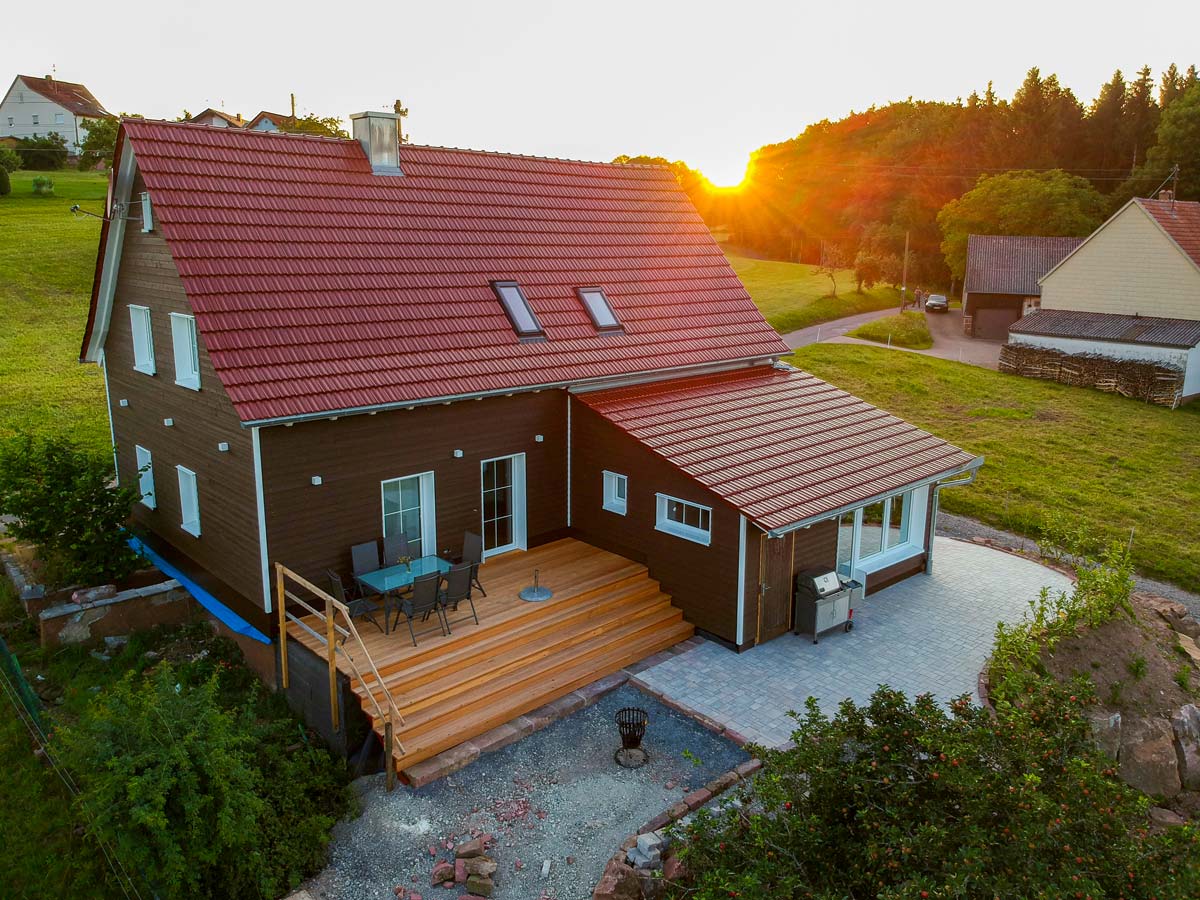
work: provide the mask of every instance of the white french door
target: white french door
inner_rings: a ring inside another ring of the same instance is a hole
[[[526,549],[525,453],[485,460],[481,464],[481,501],[483,552],[484,557],[516,549]]]

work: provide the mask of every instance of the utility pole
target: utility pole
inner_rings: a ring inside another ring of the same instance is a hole
[[[901,310],[907,305],[907,277],[909,254],[910,231],[906,229],[904,252],[902,264],[902,282],[901,297],[902,301]]]
[[[293,91],[290,95],[290,103],[291,117],[294,122],[296,116],[296,112],[295,95]]]

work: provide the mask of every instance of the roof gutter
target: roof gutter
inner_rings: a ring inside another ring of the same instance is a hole
[[[522,387],[515,387],[413,400],[367,406],[346,408],[288,416],[241,421],[241,427],[248,428],[282,425],[348,416],[448,404],[468,400],[475,400],[550,390],[583,388],[590,390],[606,389],[626,384],[669,379],[687,373],[719,372],[767,364],[777,359],[775,355],[752,357],[716,363],[703,363],[686,366],[647,370],[625,376],[601,376],[591,379],[560,381]]]
[[[896,488],[846,504],[835,509],[808,517],[790,525],[766,531],[769,537],[776,538],[819,522],[836,517],[853,510],[885,499],[898,493]],[[904,489],[912,489],[936,483],[942,479],[964,473],[970,473],[967,479],[948,483],[942,486],[954,486],[971,483],[975,479],[978,469],[984,464],[984,456],[977,456],[968,463],[906,485]]]
[[[936,484],[933,491],[933,497],[929,536],[924,569],[926,573],[932,572],[937,519],[940,505],[940,491],[944,488],[963,486],[973,483],[976,479],[979,467],[968,469],[965,477],[954,480]]]

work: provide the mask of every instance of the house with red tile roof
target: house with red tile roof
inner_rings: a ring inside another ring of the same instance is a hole
[[[280,623],[276,562],[314,585],[332,573],[356,585],[353,546],[386,547],[379,569],[397,566],[387,548],[403,537],[409,556],[435,568],[477,536],[480,626],[531,641],[540,661],[506,669],[510,712],[569,684],[583,665],[593,679],[617,665],[627,636],[631,653],[654,651],[649,604],[656,597],[702,633],[742,650],[793,627],[793,578],[805,571],[837,572],[869,593],[927,569],[939,489],[971,479],[983,460],[780,361],[789,351],[760,313],[669,170],[399,144],[394,113],[355,114],[353,140],[137,120],[123,121],[81,356],[104,370],[120,482],[142,491],[135,518],[147,544],[234,617],[293,648],[321,630]],[[535,581],[535,568],[572,625],[541,632],[513,589]],[[410,634],[399,624],[377,651],[393,661]],[[506,643],[494,658],[511,661],[518,650]]]
[[[1181,401],[1200,397],[1200,202],[1175,200],[1168,191],[1156,199],[1133,198],[1040,279],[1041,295],[1040,309],[1014,323],[1009,330],[1009,344],[1053,350],[1068,355],[1096,356],[1149,363],[1182,373]]]
[[[59,80],[51,76],[39,77],[17,75],[0,103],[0,137],[27,138],[57,133],[66,139],[68,151],[73,154],[79,153],[90,123],[97,120],[115,118],[100,103],[84,85]]]

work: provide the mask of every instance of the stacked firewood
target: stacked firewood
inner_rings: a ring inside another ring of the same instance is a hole
[[[1073,355],[1050,349],[1006,344],[1001,350],[999,371],[1072,385],[1088,387],[1174,408],[1182,396],[1184,374],[1182,370],[1136,360],[1120,360],[1093,354]]]

